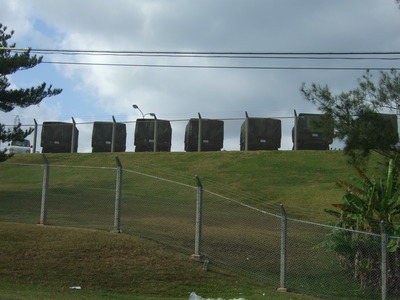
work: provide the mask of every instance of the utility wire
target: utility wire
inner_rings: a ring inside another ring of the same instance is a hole
[[[116,56],[142,56],[187,57],[238,58],[252,58],[293,59],[348,59],[352,60],[367,59],[398,60],[400,59],[400,57],[372,57],[377,55],[384,56],[389,56],[400,55],[400,51],[391,51],[347,52],[228,52],[206,51],[140,51],[118,50],[79,50],[57,49],[45,49],[0,47],[0,50],[26,51],[30,50],[31,53],[42,54],[47,54],[51,55],[55,54],[72,55],[90,55],[95,56],[99,55]],[[360,56],[368,55],[370,57],[354,57],[355,55]]]
[[[102,55],[109,56],[163,57],[194,58],[207,58],[252,59],[283,59],[320,60],[400,60],[400,52],[318,52],[206,52],[164,51],[111,51],[89,50],[56,50],[32,49],[31,52],[41,54],[83,55],[96,56]],[[379,57],[374,57],[374,55],[379,55]]]
[[[42,63],[50,64],[71,65],[101,66],[126,67],[141,67],[164,68],[184,68],[207,69],[240,69],[263,70],[354,70],[352,71],[361,70],[374,70],[379,71],[400,70],[400,68],[392,67],[295,67],[287,66],[289,67],[277,66],[234,66],[212,65],[188,65],[166,64],[140,64],[118,63],[102,63],[80,62],[53,61],[52,61],[43,61]]]
[[[391,51],[381,52],[377,51],[363,52],[227,52],[205,51],[125,51],[117,50],[119,51],[105,50],[65,50],[43,49],[31,49],[31,52],[43,52],[66,53],[78,53],[111,54],[157,54],[180,55],[244,55],[248,56],[259,55],[320,55],[400,55],[400,51]]]
[[[206,51],[141,51],[119,50],[85,50],[51,49],[29,49],[31,53],[43,55],[88,56],[138,57],[156,57],[179,58],[210,58],[217,59],[221,58],[228,59],[258,59],[281,60],[347,60],[359,61],[363,60],[400,61],[400,52],[398,51],[340,52],[228,52]],[[42,62],[48,64],[71,65],[100,66],[125,67],[175,68],[210,69],[238,69],[261,70],[347,70],[356,71],[369,69],[380,71],[399,70],[398,67],[375,66],[353,67],[340,66],[330,67],[318,66],[314,67],[310,66],[276,66],[248,65],[240,66],[224,65],[178,64],[174,63],[166,64],[161,64],[121,63],[62,61],[54,61],[48,60]],[[5,48],[0,47],[0,51],[4,50],[25,51],[29,48]]]

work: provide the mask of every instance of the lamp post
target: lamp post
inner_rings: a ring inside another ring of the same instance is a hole
[[[138,109],[142,115],[143,119],[145,116],[139,107],[135,104],[132,105],[134,109]]]
[[[155,114],[156,113],[150,113],[148,114],[154,117],[154,129],[153,146],[153,152],[156,152],[157,150],[157,118]]]
[[[153,139],[153,152],[156,152],[157,150],[157,118],[155,113],[148,113],[144,114],[138,106],[139,105],[134,104],[131,106],[135,109],[139,110],[142,115],[143,120],[144,119],[146,115],[150,115],[150,116],[154,117],[154,122]]]

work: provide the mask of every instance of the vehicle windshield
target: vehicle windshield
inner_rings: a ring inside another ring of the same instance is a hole
[[[26,140],[22,141],[12,141],[11,145],[14,146],[26,147],[30,147],[30,143],[29,140]]]

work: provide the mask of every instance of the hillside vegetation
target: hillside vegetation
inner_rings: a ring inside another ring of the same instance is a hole
[[[117,235],[102,231],[31,225],[36,222],[39,213],[42,172],[41,166],[20,168],[12,164],[43,164],[43,157],[39,154],[26,155],[16,155],[0,165],[1,194],[0,221],[7,221],[12,223],[0,223],[0,252],[0,297],[27,299],[138,299],[187,299],[190,292],[194,291],[205,297],[265,299],[264,293],[270,299],[312,299],[294,294],[276,294],[276,285],[247,279],[211,265],[209,272],[202,271],[202,265],[189,260],[189,254],[130,234]],[[116,154],[125,169],[132,170],[195,186],[195,175],[199,176],[205,189],[236,199],[266,211],[279,213],[279,204],[283,203],[290,217],[325,223],[328,219],[323,209],[339,201],[344,191],[335,184],[340,178],[349,181],[355,174],[341,151],[257,151],[251,152],[145,153],[45,154],[52,166],[77,166],[116,167]],[[101,194],[107,192],[112,199],[115,171],[105,180],[98,170],[83,171],[77,168],[52,168],[51,184],[58,186],[53,192],[52,203],[63,206],[66,215],[53,212],[51,222],[63,224],[62,220],[78,219],[71,214],[81,199],[74,194],[85,195],[86,176],[97,177],[100,183],[110,184],[98,189],[100,193],[94,198],[97,206],[102,205]],[[369,173],[379,174],[384,169],[379,157],[372,157],[368,167]],[[163,227],[163,215],[159,214],[157,221],[150,224]],[[69,286],[83,286],[81,291],[68,290]],[[158,202],[150,203],[147,199],[144,205],[157,206]],[[109,216],[100,214],[101,219],[112,220]],[[141,180],[134,176],[124,179],[136,181]],[[54,176],[62,169],[64,176],[60,177]],[[170,215],[167,222],[175,222],[174,216]],[[13,219],[14,215],[26,216],[22,219]],[[298,277],[307,275],[299,269]],[[220,215],[221,211],[215,211],[215,219]],[[134,192],[146,193],[145,188]],[[128,190],[124,195],[129,195],[134,191]],[[173,203],[174,209],[183,209]],[[25,225],[13,222],[31,223]],[[298,257],[300,264],[303,255]],[[84,226],[92,226],[90,222]]]
[[[228,196],[241,194],[240,200],[257,207],[269,211],[279,213],[279,205],[284,204],[289,215],[296,218],[325,223],[328,217],[323,211],[334,203],[338,203],[345,192],[335,184],[339,179],[350,181],[357,174],[348,162],[342,151],[250,151],[246,152],[232,151],[215,152],[131,153],[107,153],[45,154],[52,165],[116,167],[115,156],[118,156],[124,168],[138,171],[192,185],[196,185],[195,180],[195,175],[199,176],[202,181],[204,188]],[[16,155],[7,161],[7,163],[26,163],[43,164],[42,155],[38,154],[30,155]],[[367,173],[381,175],[384,170],[382,157],[372,156],[366,167]],[[0,177],[3,182],[8,180]]]
[[[298,300],[317,299],[311,297],[294,294],[284,294],[276,292],[273,286],[265,286],[264,284],[210,265],[208,271],[203,271],[202,264],[190,260],[188,256],[155,242],[130,235],[116,234],[102,231],[42,226],[0,222],[0,298],[32,300],[55,299],[137,299],[141,300],[160,299],[181,300],[188,299],[190,293],[194,291],[204,297],[222,297],[229,299],[236,297],[244,297],[248,299],[267,299],[284,300],[289,299]],[[69,289],[80,286],[80,290]]]

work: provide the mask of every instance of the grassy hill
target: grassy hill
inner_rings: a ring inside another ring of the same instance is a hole
[[[244,193],[241,200],[262,209],[274,212],[279,212],[279,204],[284,204],[288,213],[292,217],[318,222],[326,222],[328,216],[322,211],[334,203],[338,203],[343,195],[343,189],[337,186],[336,182],[340,179],[350,181],[356,174],[355,170],[349,165],[342,151],[256,151],[242,152],[236,151],[209,152],[145,153],[125,153],[47,154],[50,164],[59,165],[116,167],[115,154],[118,156],[124,168],[138,171],[189,184],[195,186],[195,175],[199,176],[202,181],[204,188],[218,193],[238,195],[238,192]],[[16,155],[7,161],[7,163],[33,163],[42,164],[43,160],[40,154],[31,155]],[[383,174],[384,168],[380,157],[373,156],[367,166],[368,173],[375,174]],[[0,178],[3,182],[7,182],[7,178]],[[245,194],[249,195],[246,200]]]
[[[190,260],[188,256],[158,243],[130,235],[116,234],[102,231],[42,226],[0,222],[0,298],[34,300],[53,299],[136,299],[144,300],[157,299],[183,300],[188,298],[191,291],[205,297],[223,297],[227,299],[242,297],[249,299],[274,299],[279,300],[294,299],[317,299],[310,297],[294,294],[287,295],[276,292],[272,286],[266,286],[262,283],[227,271],[211,265],[208,271],[202,271],[202,264]],[[70,290],[75,286],[79,286],[82,290]]]
[[[192,290],[205,297],[226,298],[243,297],[247,299],[267,299],[261,294],[266,294],[268,299],[313,299],[295,294],[284,295],[275,292],[276,286],[266,286],[264,282],[254,281],[223,270],[212,265],[209,272],[202,271],[201,264],[188,260],[188,255],[153,242],[130,235],[117,235],[104,231],[87,230],[8,223],[2,222],[0,226],[0,297],[9,297],[23,299],[166,299],[186,299]],[[351,180],[355,173],[341,151],[257,151],[249,152],[171,153],[117,153],[124,168],[157,176],[195,186],[195,174],[201,178],[204,188],[229,197],[239,197],[241,201],[270,212],[279,212],[279,204],[283,203],[290,217],[325,223],[328,219],[323,209],[339,201],[344,192],[334,184],[338,179]],[[0,220],[12,221],[12,213],[3,207],[30,194],[33,186],[40,185],[42,173],[40,166],[34,175],[12,166],[4,164],[0,166],[0,193],[3,206],[0,210]],[[115,167],[115,154],[107,153],[90,154],[46,154],[51,165]],[[80,192],[85,176],[97,177],[97,170],[82,175],[78,169],[68,169],[68,176],[56,183],[61,188],[68,187]],[[6,162],[20,164],[43,164],[43,157],[38,154],[28,155],[16,155]],[[368,172],[378,174],[384,170],[378,157],[373,157],[368,165]],[[62,205],[68,205],[61,193],[54,201]],[[36,205],[22,208],[33,212],[36,220],[38,207]],[[68,290],[68,286],[83,286],[81,291]],[[34,224],[28,217],[23,222]],[[112,177],[110,183],[116,184]]]

